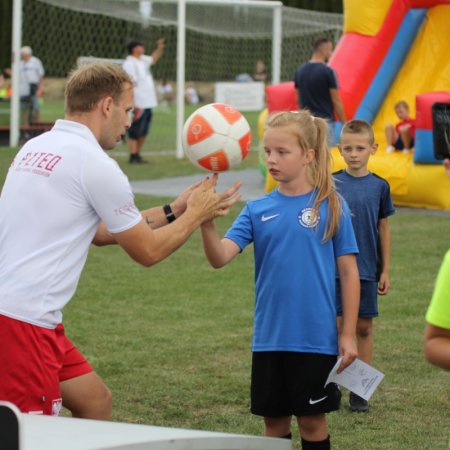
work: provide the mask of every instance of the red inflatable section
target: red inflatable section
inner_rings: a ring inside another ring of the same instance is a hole
[[[406,2],[410,8],[430,8],[438,5],[445,4],[450,4],[450,0],[405,0],[405,4]]]
[[[393,0],[384,22],[378,34],[374,36],[368,36],[348,32],[342,37],[331,58],[329,64],[338,74],[339,90],[347,118],[352,118],[381,65],[400,26],[404,16],[410,7],[404,0]]]
[[[416,129],[431,130],[433,129],[432,120],[432,105],[437,102],[450,103],[450,92],[443,91],[441,92],[434,92],[417,95],[416,100]]]
[[[286,82],[276,85],[271,85],[266,87],[266,99],[267,107],[269,112],[280,111],[294,111],[299,109],[297,101],[297,93],[295,87],[294,82]]]

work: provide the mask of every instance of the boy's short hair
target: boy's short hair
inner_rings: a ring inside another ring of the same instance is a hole
[[[402,100],[400,101],[399,101],[394,105],[394,109],[398,108],[399,107],[403,107],[408,110],[409,110],[409,105],[406,101]]]
[[[333,41],[328,37],[324,36],[320,36],[320,37],[315,38],[313,42],[313,51],[317,51],[323,44],[328,43],[333,43]]]
[[[373,129],[372,127],[367,121],[359,119],[354,119],[345,123],[340,134],[341,140],[343,135],[347,133],[350,134],[361,134],[366,133],[369,137],[369,142],[371,146],[375,141]]]

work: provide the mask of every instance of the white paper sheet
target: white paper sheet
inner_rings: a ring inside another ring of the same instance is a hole
[[[331,382],[336,383],[346,388],[368,401],[384,377],[384,374],[361,360],[357,359],[339,374],[338,375],[337,370],[343,357],[340,357],[330,373],[326,381],[325,386]]]

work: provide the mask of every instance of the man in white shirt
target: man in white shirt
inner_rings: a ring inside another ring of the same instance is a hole
[[[62,406],[68,407],[74,417],[97,419],[111,419],[111,393],[83,356],[65,335],[62,323],[62,310],[73,296],[91,244],[100,245],[119,244],[131,258],[145,266],[156,264],[178,249],[201,223],[216,216],[228,214],[229,209],[239,198],[239,182],[222,193],[215,193],[216,175],[187,189],[172,203],[142,211],[137,209],[128,179],[114,160],[103,151],[114,148],[130,125],[129,114],[133,107],[132,80],[120,66],[105,61],[82,66],[70,75],[66,88],[65,119],[57,121],[52,130],[28,141],[19,151],[9,169],[0,200],[0,399],[13,402],[22,412],[58,415]]]
[[[39,98],[42,93],[42,83],[45,72],[41,60],[32,54],[32,49],[28,46],[21,47],[20,76],[20,96],[23,101],[26,112],[25,123],[31,123],[39,120],[40,108]]]
[[[157,106],[157,97],[153,77],[150,68],[153,65],[160,59],[163,53],[165,44],[164,39],[159,39],[155,50],[150,56],[145,54],[145,49],[144,44],[140,41],[134,40],[129,42],[127,46],[128,51],[128,55],[123,65],[124,70],[128,73],[134,83],[134,106],[133,121],[128,131],[128,147],[130,155],[129,163],[142,163],[146,162],[140,155],[145,139],[150,130],[153,112],[153,108]]]

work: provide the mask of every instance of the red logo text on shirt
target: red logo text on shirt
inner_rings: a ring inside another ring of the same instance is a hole
[[[133,202],[131,202],[127,204],[122,206],[121,207],[114,210],[116,216],[125,215],[126,215],[131,212],[133,212],[132,213],[137,211],[137,209]]]
[[[29,152],[19,161],[14,161],[16,171],[30,172],[36,174],[46,176],[48,177],[62,158],[61,156],[55,155],[51,153],[41,152]]]

